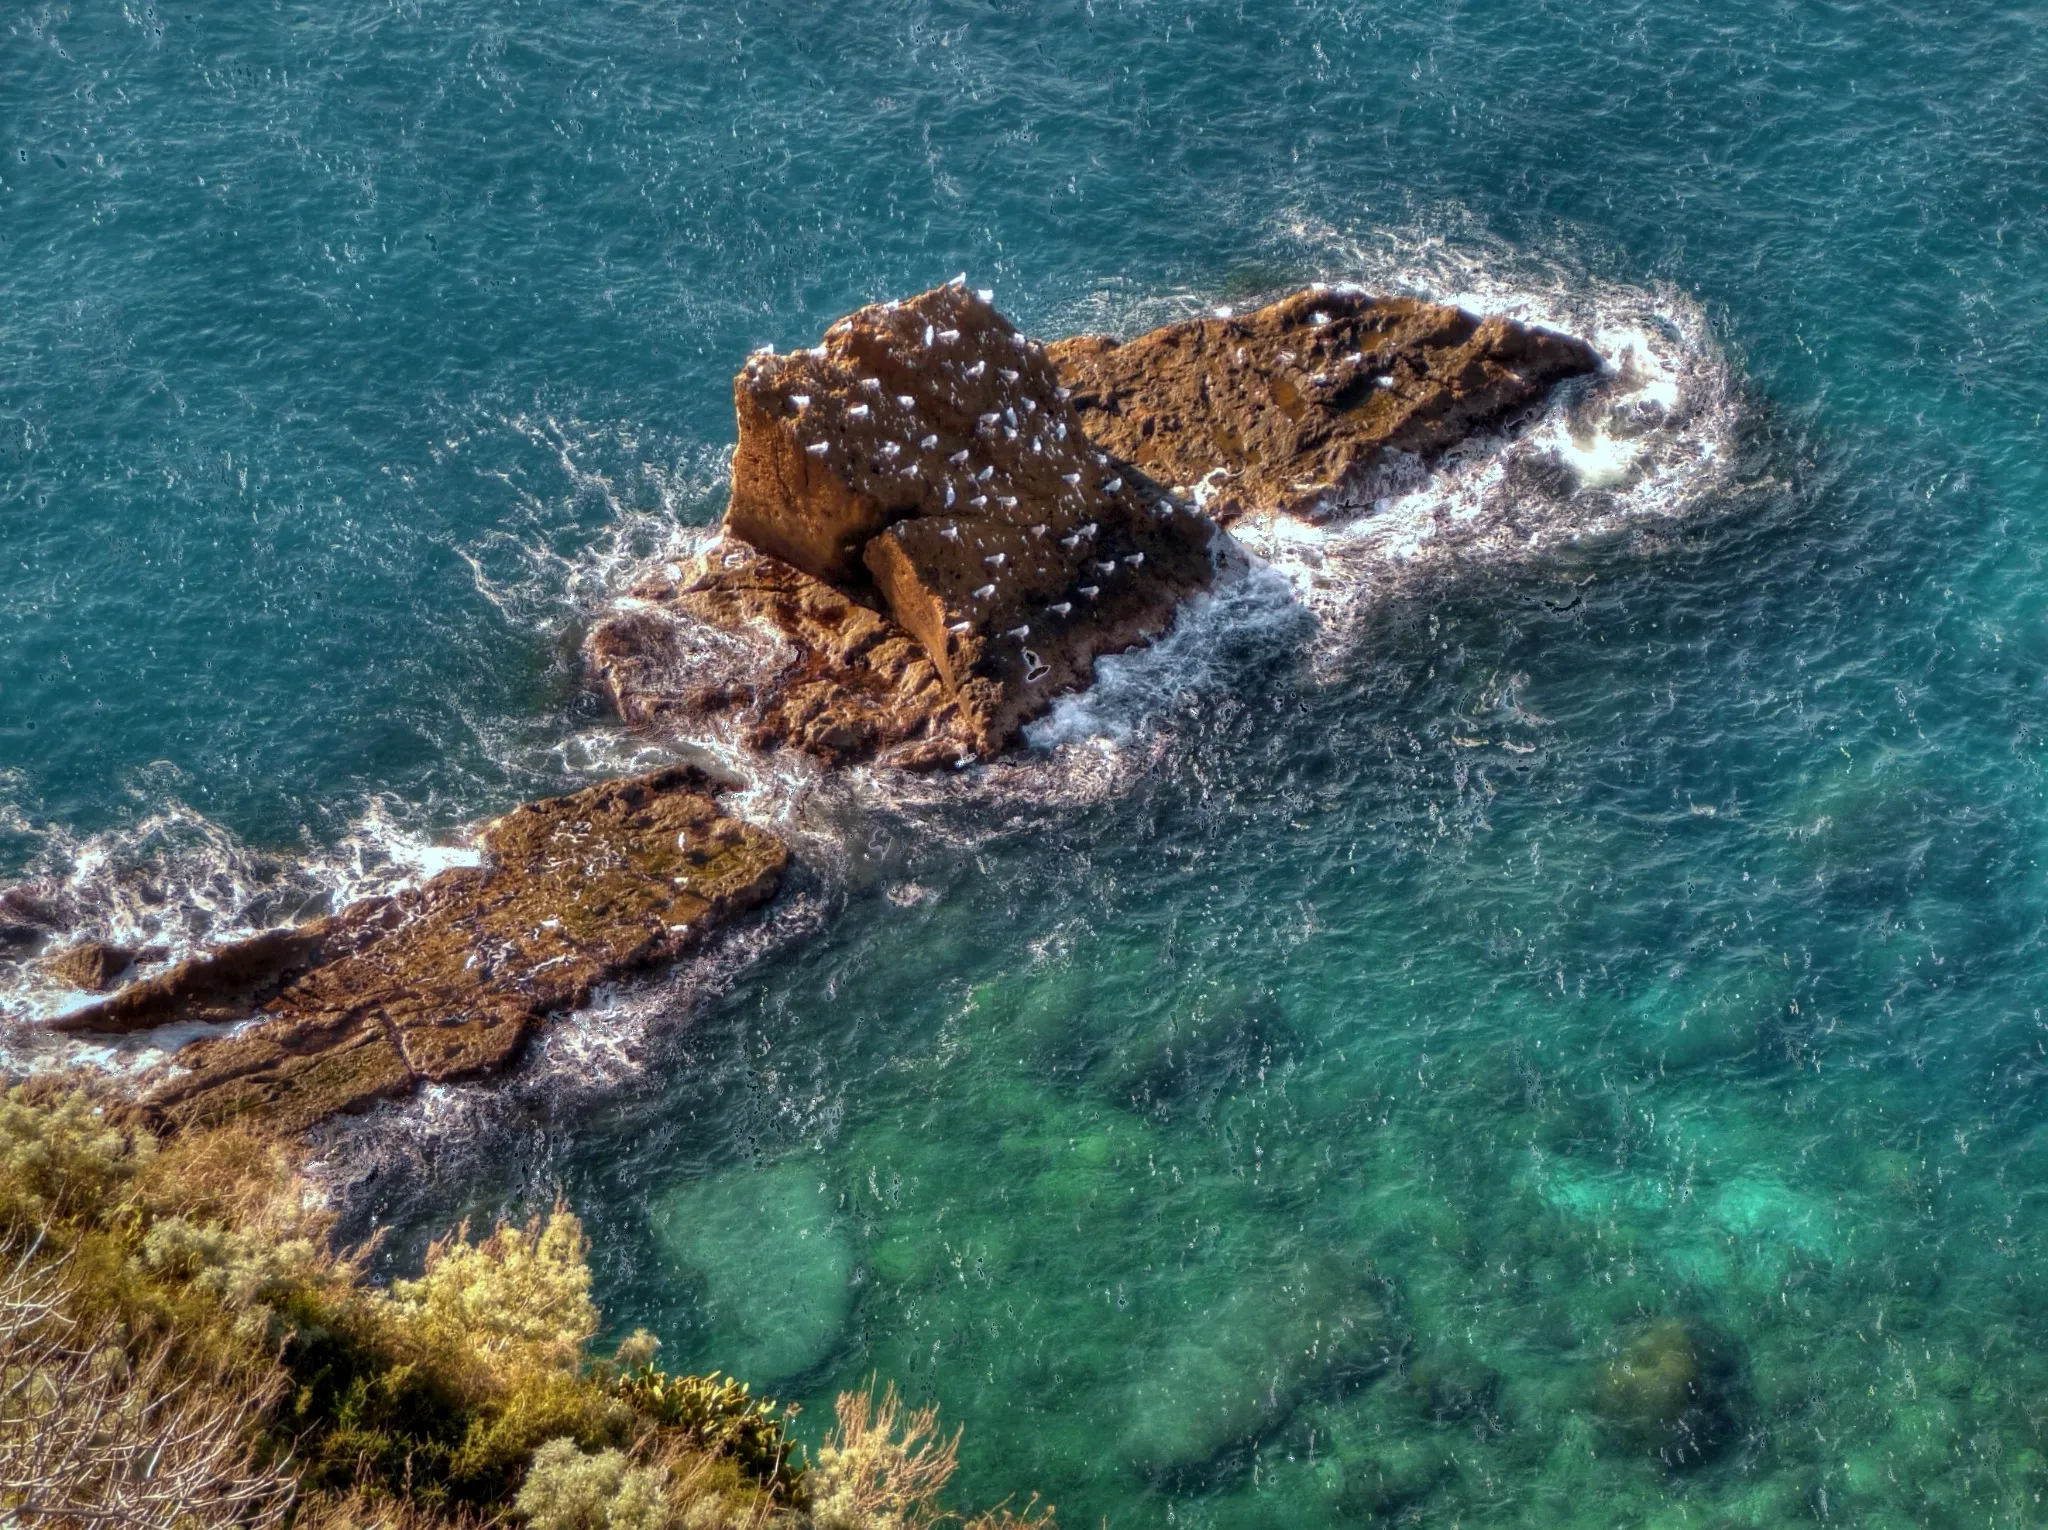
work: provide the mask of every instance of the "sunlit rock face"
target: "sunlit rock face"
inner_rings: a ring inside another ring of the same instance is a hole
[[[1567,379],[1597,371],[1600,357],[1578,339],[1493,316],[1482,319],[1453,306],[1312,287],[1243,315],[1216,315],[1169,325],[1125,342],[1091,335],[1059,342],[1047,350],[1083,426],[1094,440],[1164,483],[1199,492],[1203,508],[1223,524],[1263,510],[1318,518],[1367,507],[1391,491],[1411,486],[1446,450],[1475,434],[1501,429]]]
[[[1022,334],[982,296],[953,284],[902,302],[873,305],[837,321],[813,350],[751,357],[734,382],[739,434],[723,540],[673,576],[635,589],[632,606],[594,631],[586,652],[626,720],[661,727],[727,713],[753,747],[794,746],[833,762],[870,757],[917,768],[997,753],[1060,694],[1088,684],[1096,658],[1160,636],[1183,600],[1211,584],[1218,558],[1213,523],[1089,440],[1042,347]],[[698,662],[704,639],[690,627],[771,634],[780,648],[770,667]]]
[[[490,824],[479,837],[482,865],[449,870],[399,897],[363,900],[331,918],[266,933],[198,957],[61,1019],[66,1030],[103,1033],[255,1017],[257,1023],[227,1036],[192,1042],[143,1082],[139,1103],[152,1119],[171,1126],[245,1120],[288,1132],[433,1082],[490,1074],[510,1064],[537,1023],[586,1003],[597,984],[668,962],[773,894],[788,855],[775,837],[721,813],[708,778],[680,766],[523,805]]]
[[[1318,516],[1372,502],[1475,432],[1501,429],[1563,379],[1597,369],[1598,357],[1577,340],[1445,306],[1312,288],[1245,316],[1176,323],[1126,342],[1087,336],[1045,347],[1022,334],[982,296],[958,283],[842,317],[810,350],[751,356],[734,381],[738,437],[721,540],[631,592],[626,609],[597,627],[585,648],[597,677],[628,723],[683,734],[722,722],[752,749],[796,748],[831,763],[862,759],[923,768],[998,753],[1061,694],[1087,686],[1099,657],[1152,641],[1236,554],[1216,526],[1257,510]],[[752,650],[716,641],[751,634]]]

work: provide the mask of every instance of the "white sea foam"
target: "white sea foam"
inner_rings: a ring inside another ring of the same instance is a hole
[[[687,556],[704,534],[700,523],[715,506],[730,473],[731,445],[710,443],[665,443],[661,456],[647,449],[635,430],[622,423],[514,415],[491,421],[491,426],[551,456],[561,476],[545,484],[497,471],[511,492],[512,506],[501,527],[456,551],[470,569],[476,589],[515,627],[552,637],[578,626],[633,583]],[[565,550],[562,528],[580,520],[579,505],[595,502],[605,507],[604,531]]]
[[[191,955],[367,897],[412,887],[453,866],[477,863],[474,849],[405,823],[391,800],[373,799],[335,844],[303,855],[256,850],[201,813],[172,800],[130,827],[82,836],[31,821],[17,809],[6,809],[5,828],[37,845],[22,881],[55,916],[48,951],[91,937],[143,952],[137,975],[152,975]],[[38,959],[0,959],[0,1070],[19,1071],[78,1061],[116,1068],[146,1065],[188,1033],[163,1031],[114,1044],[51,1036],[37,1023],[94,999],[53,980]]]

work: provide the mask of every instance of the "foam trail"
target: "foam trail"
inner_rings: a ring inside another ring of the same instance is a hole
[[[32,822],[10,809],[4,827],[37,845],[23,882],[50,917],[50,950],[90,937],[139,951],[136,975],[152,975],[196,953],[375,896],[417,885],[450,867],[477,863],[476,851],[403,824],[393,801],[375,798],[335,845],[302,857],[257,850],[189,806],[170,801],[131,827],[82,836]],[[33,952],[0,959],[0,1068],[14,1073],[78,1062],[114,1067],[143,1066],[187,1035],[165,1031],[111,1045],[51,1036],[36,1023],[95,999],[52,979]]]
[[[515,507],[507,526],[454,550],[470,569],[476,589],[516,628],[551,639],[582,624],[605,603],[664,563],[680,561],[705,534],[700,523],[730,477],[731,445],[694,442],[670,447],[673,462],[650,461],[635,431],[624,425],[513,415],[489,423],[545,453],[561,473],[559,492],[542,494],[507,472],[494,473],[510,488]],[[605,529],[596,538],[580,538],[572,552],[560,549],[563,529],[579,521],[579,506],[603,505]]]

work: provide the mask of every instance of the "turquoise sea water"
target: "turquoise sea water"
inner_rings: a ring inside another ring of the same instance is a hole
[[[590,1222],[607,1313],[665,1336],[669,1363],[727,1367],[803,1404],[814,1436],[836,1390],[878,1373],[965,1426],[961,1498],[1045,1493],[1070,1525],[2022,1525],[2048,1515],[2048,1049],[2041,749],[2048,722],[2048,488],[2040,463],[2048,338],[2048,22],[2019,6],[1679,4],[367,4],[153,7],[20,7],[0,30],[0,873],[63,873],[107,926],[190,938],[259,920],[461,824],[633,757],[580,684],[574,643],[634,559],[718,512],[733,366],[757,343],[802,344],[846,307],[969,272],[1038,333],[1138,323],[1319,278],[1600,299],[1677,323],[1730,390],[1716,476],[1670,520],[1334,593],[1205,627],[1209,666],[1154,672],[1096,776],[1060,761],[893,797],[872,786],[803,811],[802,922],[615,1092],[531,1112],[482,1167],[372,1186],[374,1211],[414,1229],[565,1189]],[[1629,1382],[1672,1364],[1679,1332],[1713,1401],[1675,1431],[1630,1427]]]

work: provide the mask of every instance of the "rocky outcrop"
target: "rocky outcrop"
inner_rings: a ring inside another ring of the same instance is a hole
[[[953,284],[900,303],[873,305],[837,322],[814,350],[753,357],[734,382],[739,429],[725,542],[667,587],[637,590],[642,606],[599,628],[588,649],[601,679],[631,721],[741,707],[751,740],[792,743],[835,760],[875,754],[902,765],[932,765],[997,752],[1059,693],[1087,684],[1096,658],[1159,636],[1184,600],[1213,580],[1213,524],[1088,438],[1042,347],[1017,331],[985,298]],[[769,630],[784,645],[788,662],[763,684],[689,683],[685,642],[663,623],[678,619]]]
[[[1199,491],[1202,507],[1224,526],[1252,511],[1276,511],[1317,519],[1362,509],[1389,493],[1411,488],[1444,451],[1477,433],[1499,429],[1540,400],[1560,381],[1598,370],[1599,356],[1579,340],[1498,317],[1480,318],[1448,305],[1313,287],[1241,316],[1212,316],[1167,326],[1128,341],[1086,336],[1056,343],[1047,350],[1090,437],[1166,484]]]
[[[1087,685],[1097,657],[1154,639],[1231,553],[1215,528],[1255,509],[1319,516],[1372,503],[1474,432],[1502,428],[1561,380],[1597,369],[1598,357],[1578,340],[1440,305],[1313,288],[1239,318],[1205,318],[1123,341],[1087,336],[1042,348],[1016,331],[986,300],[957,284],[842,318],[814,350],[752,357],[734,383],[739,436],[722,539],[667,577],[642,584],[586,645],[594,672],[629,724],[688,734],[723,724],[755,750],[795,747],[832,763],[865,758],[922,768],[996,753],[1061,693]],[[1195,494],[1213,521],[1160,484]]]
[[[632,608],[598,626],[585,645],[590,663],[627,723],[657,732],[675,732],[708,721],[729,723],[745,746],[762,753],[791,746],[831,763],[874,757],[902,767],[934,766],[964,758],[977,750],[975,732],[921,644],[887,616],[836,588],[734,538],[724,538],[666,578],[646,582],[631,591]],[[733,635],[748,633],[767,641],[735,642]]]
[[[72,911],[65,896],[47,884],[25,883],[0,889],[0,959],[29,956],[45,948],[48,942],[71,924]]]
[[[139,1100],[146,1114],[171,1126],[247,1119],[285,1133],[408,1091],[423,1081],[439,1082],[492,1073],[512,1061],[537,1022],[585,1003],[596,984],[671,960],[775,889],[788,855],[773,836],[721,814],[702,774],[679,767],[521,806],[490,825],[479,838],[484,864],[445,872],[407,895],[358,903],[334,918],[262,935],[194,960],[56,1022],[69,1031],[127,1030],[189,1020],[259,1019],[238,1033],[191,1043],[144,1081]]]
[[[42,969],[52,978],[71,987],[92,992],[104,992],[136,962],[139,953],[133,949],[94,939],[87,939],[42,960]]]

